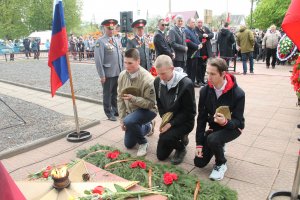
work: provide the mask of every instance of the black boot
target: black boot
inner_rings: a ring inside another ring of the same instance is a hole
[[[182,163],[183,160],[187,152],[185,148],[182,150],[176,150],[175,154],[174,155],[172,159],[171,157],[171,162],[173,165],[177,165],[181,163]]]
[[[185,146],[186,146],[190,143],[189,142],[188,134],[186,134],[185,136],[184,134],[182,141]]]
[[[300,124],[298,124],[297,127],[298,128],[300,129]]]

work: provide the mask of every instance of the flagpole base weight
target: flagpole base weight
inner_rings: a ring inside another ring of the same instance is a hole
[[[79,135],[77,132],[73,132],[67,135],[67,141],[72,142],[82,142],[88,140],[92,137],[91,133],[87,131],[80,131]]]
[[[283,197],[283,196],[287,197],[291,197],[291,192],[285,191],[279,191],[277,192],[273,192],[273,193],[269,195],[268,200],[271,200],[276,197],[281,197],[279,196]],[[300,199],[300,195],[299,194],[297,199]]]

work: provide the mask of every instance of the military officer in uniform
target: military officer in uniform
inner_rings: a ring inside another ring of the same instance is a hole
[[[118,77],[120,73],[123,69],[123,64],[122,47],[120,41],[113,36],[115,25],[119,22],[114,19],[109,19],[104,21],[100,24],[103,26],[105,34],[100,38],[98,40],[96,43],[94,52],[95,56],[95,62],[98,73],[99,74],[101,83],[103,87],[103,103],[104,111],[109,120],[113,121],[117,121],[116,116],[118,116],[117,103],[117,85]]]
[[[149,46],[149,42],[148,38],[144,35],[144,28],[146,24],[146,20],[142,19],[139,19],[132,23],[132,29],[133,27],[136,34],[135,37],[131,40],[128,41],[126,50],[127,49],[135,48],[138,49],[140,56],[140,65],[144,68],[149,71],[152,66],[150,51]]]

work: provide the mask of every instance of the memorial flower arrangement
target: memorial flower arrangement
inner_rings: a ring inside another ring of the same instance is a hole
[[[296,59],[297,59],[298,56],[297,51],[297,47],[287,35],[284,35],[280,40],[277,47],[277,58],[281,61],[285,61],[287,60],[292,61]]]
[[[107,152],[113,152],[117,149],[108,146],[96,145],[87,149],[79,150],[77,153],[77,157],[81,158],[107,171],[130,181],[139,181],[139,185],[149,189],[140,191],[145,193],[150,191],[163,192],[170,195],[167,199],[204,199],[208,200],[219,199],[224,199],[237,200],[237,193],[229,188],[217,182],[214,182],[202,180],[200,182],[196,175],[187,174],[184,170],[169,164],[163,164],[153,163],[140,157],[136,158],[127,153],[119,152],[118,157],[113,160],[107,157]],[[129,195],[130,191],[124,192]],[[88,189],[93,191],[93,188]],[[90,199],[82,199],[85,200],[92,200]],[[201,184],[201,190],[199,189]],[[90,197],[94,194],[90,194]]]
[[[300,58],[299,56],[293,68],[291,79],[291,82],[294,87],[294,89],[296,92],[296,94],[298,98],[298,105],[300,102]]]

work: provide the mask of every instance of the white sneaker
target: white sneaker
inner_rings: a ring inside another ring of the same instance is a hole
[[[145,156],[147,153],[148,143],[143,144],[139,145],[139,150],[138,148],[137,156]]]
[[[224,177],[226,170],[227,172],[227,167],[226,163],[219,166],[215,165],[214,165],[213,169],[209,177],[210,179],[215,180],[222,180]]]
[[[154,119],[152,122],[151,120],[150,127],[150,131],[146,134],[148,137],[154,134],[154,130],[156,122]]]

